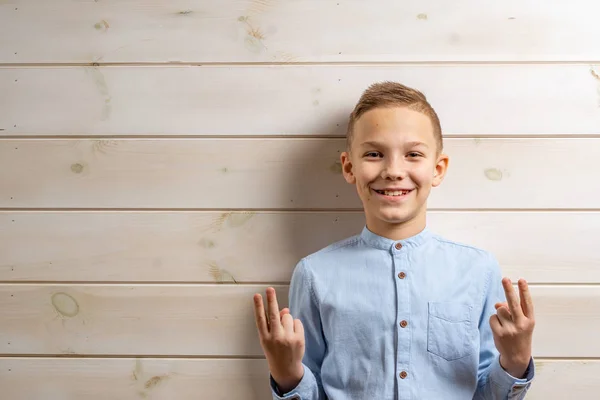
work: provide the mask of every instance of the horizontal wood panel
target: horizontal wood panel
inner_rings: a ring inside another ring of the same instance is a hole
[[[561,399],[594,399],[600,391],[600,380],[596,379],[600,372],[600,360],[536,360],[536,376],[532,385],[526,397],[527,400],[538,400]]]
[[[328,66],[147,67],[84,67],[0,68],[0,135],[322,135],[344,136],[348,116],[363,91],[374,81],[396,80],[424,91],[440,117],[445,136],[501,134],[519,135],[558,134],[600,134],[600,66],[547,64],[528,65]]]
[[[264,293],[266,285],[0,285],[0,354],[92,354],[147,355],[262,356],[254,321],[252,295],[257,292]],[[536,328],[534,332],[533,354],[537,357],[600,357],[600,347],[594,327],[600,325],[600,286],[531,286],[536,312]],[[287,285],[276,286],[281,307],[287,306]],[[569,338],[569,346],[564,346],[565,338]]]
[[[333,242],[360,232],[365,221],[361,212],[70,212],[0,212],[0,281],[73,281],[150,282],[154,281],[195,282],[288,282],[294,267],[300,258]],[[600,254],[596,248],[596,241],[600,234],[600,212],[441,212],[429,213],[428,224],[430,229],[449,238],[489,250],[497,257],[504,273],[513,279],[523,277],[532,283],[600,283]]]
[[[197,1],[183,0],[161,2],[148,0],[128,1],[37,1],[4,1],[0,13],[0,62],[251,62],[342,61],[464,61],[599,60],[600,51],[594,38],[600,37],[600,29],[594,16],[593,1],[573,0],[568,3],[558,0],[546,1],[543,8],[534,0],[521,1],[513,0],[493,3],[465,0],[450,3],[442,0],[413,2],[379,1],[375,7],[366,2],[333,0],[280,2],[269,0],[242,1],[224,0]]]
[[[3,389],[3,394],[12,400],[102,400],[113,398],[122,400],[157,399],[197,400],[200,392],[203,399],[225,400],[233,398],[242,398],[250,400],[267,400],[270,395],[268,384],[268,367],[266,360],[172,359],[90,359],[0,358],[0,385]],[[527,396],[528,400],[540,400],[570,398],[591,399],[600,391],[600,381],[596,378],[600,373],[600,360],[583,361],[571,360],[536,360],[536,378]]]
[[[233,398],[262,400],[269,399],[268,368],[266,360],[172,359],[77,359],[18,358],[0,358],[0,387],[8,400],[104,400],[108,399],[131,400],[145,399],[150,400],[196,400],[201,399],[220,400],[228,400]]]
[[[0,345],[0,354],[93,354],[210,355],[214,356],[235,355],[262,355],[253,317],[253,293],[260,291],[264,293],[266,286],[244,286],[226,285],[204,286],[164,286],[160,285],[144,286],[74,286],[0,285]],[[287,286],[276,286],[283,308],[287,295]]]
[[[0,207],[169,208],[336,208],[341,209],[362,208],[354,186],[347,183],[341,175],[339,156],[345,145],[345,139],[291,139],[280,139],[64,140],[57,139],[15,140],[0,140]],[[461,209],[468,208],[596,208],[600,203],[600,182],[596,178],[595,158],[600,150],[600,139],[454,139],[446,140],[446,151],[450,156],[450,168],[443,184],[433,189],[428,207]]]

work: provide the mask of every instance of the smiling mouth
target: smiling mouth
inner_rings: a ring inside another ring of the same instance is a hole
[[[415,189],[407,190],[376,190],[374,189],[372,190],[381,195],[389,196],[394,197],[399,197],[407,195],[409,193]]]

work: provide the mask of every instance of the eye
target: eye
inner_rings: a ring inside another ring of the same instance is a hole
[[[421,155],[420,153],[414,152],[410,152],[409,154],[408,152],[408,157],[413,158],[420,157]]]
[[[367,152],[365,155],[365,157],[373,158],[374,157],[380,157],[383,155],[379,152],[375,151],[370,151],[372,152]]]

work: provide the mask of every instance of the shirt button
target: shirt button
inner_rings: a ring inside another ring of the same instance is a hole
[[[405,320],[403,320],[400,322],[400,326],[403,328],[405,328],[408,324],[409,323]]]
[[[407,275],[403,272],[400,272],[398,275],[398,276],[400,279],[404,279],[406,276]]]
[[[398,242],[398,243],[395,244],[395,248],[398,250],[400,250],[402,248],[402,244]]]
[[[407,377],[407,373],[406,371],[402,371],[399,376],[400,376],[401,379],[405,379]]]

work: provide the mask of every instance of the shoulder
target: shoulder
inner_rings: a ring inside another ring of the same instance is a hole
[[[315,299],[320,297],[318,294],[326,292],[331,282],[336,280],[339,276],[340,266],[345,265],[344,260],[350,260],[355,250],[361,247],[361,240],[359,235],[355,235],[330,244],[316,251],[305,256],[299,260],[294,269],[291,279],[291,293],[301,290],[307,289],[312,294]]]
[[[488,250],[466,243],[447,238],[438,234],[432,234],[432,240],[437,248],[443,251],[453,252],[464,256],[474,261],[479,261],[496,263],[495,255]]]
[[[431,241],[436,250],[443,254],[445,258],[454,260],[472,271],[484,272],[482,276],[487,282],[492,276],[500,275],[500,268],[498,260],[492,252],[486,249],[470,244],[450,239],[434,233]]]
[[[360,246],[361,242],[360,235],[357,234],[332,243],[318,250],[303,257],[303,260],[307,262],[318,262],[319,260],[326,259],[330,257],[335,257],[344,254],[350,250],[355,249]]]
[[[314,274],[316,270],[322,271],[324,266],[335,266],[339,260],[349,256],[362,247],[362,242],[359,234],[357,234],[332,243],[324,247],[306,255],[299,260],[295,268],[295,273],[304,275],[309,274]]]

